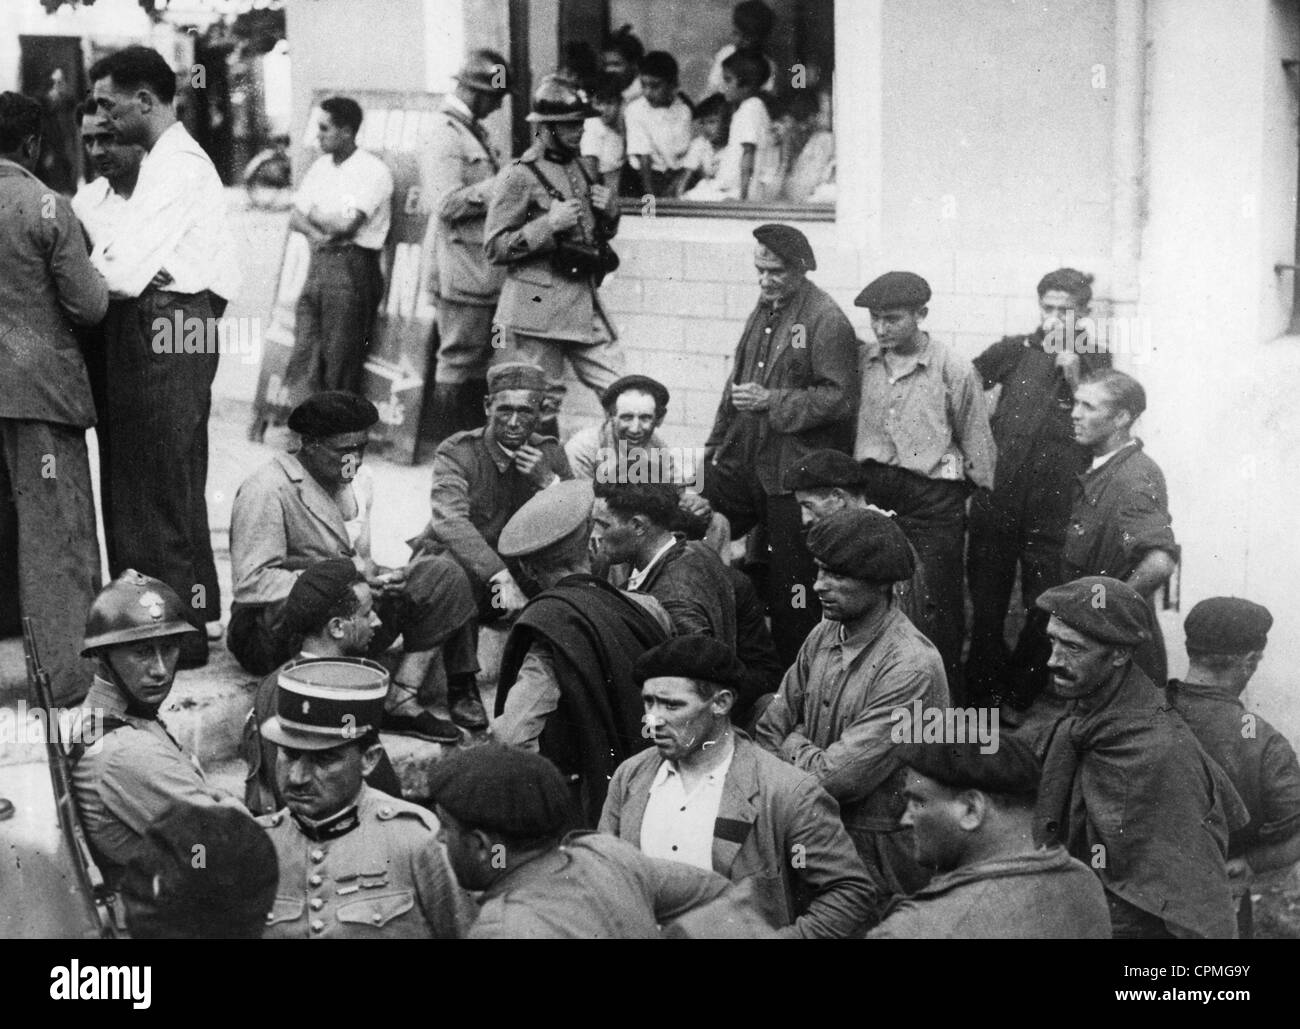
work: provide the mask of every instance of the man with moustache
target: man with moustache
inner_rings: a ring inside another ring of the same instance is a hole
[[[731,723],[730,713],[743,672],[731,649],[708,636],[678,636],[642,654],[634,667],[645,710],[645,727],[655,746],[625,761],[614,773],[600,818],[600,830],[628,841],[648,855],[716,871],[734,882],[755,881],[755,905],[766,920],[794,938],[848,938],[859,934],[873,921],[884,891],[867,873],[842,825],[838,806],[813,778],[760,749]]]

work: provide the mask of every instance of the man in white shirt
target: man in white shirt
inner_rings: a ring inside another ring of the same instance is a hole
[[[869,875],[840,820],[838,805],[813,778],[763,751],[731,724],[730,713],[743,671],[730,647],[704,636],[679,636],[644,652],[633,667],[645,710],[643,730],[655,746],[628,759],[614,772],[604,803],[599,828],[637,846],[648,856],[681,862],[723,874],[733,881],[751,880],[755,906],[773,925],[785,927],[782,935],[803,938],[843,938],[858,934],[876,920],[885,891]]]
[[[629,164],[639,172],[643,192],[658,196],[670,195],[691,143],[692,127],[692,110],[678,91],[678,64],[671,55],[662,51],[652,51],[642,60],[640,78],[643,94],[628,104],[625,114],[626,142]]]
[[[363,118],[361,107],[351,98],[336,96],[321,102],[317,127],[320,156],[312,165],[297,192],[290,227],[306,236],[312,245],[308,275],[296,306],[295,345],[284,376],[292,405],[324,389],[361,393],[365,349],[370,339],[383,288],[380,256],[390,228],[393,179],[388,167],[378,157],[357,147],[356,138]]]
[[[120,144],[139,144],[146,151],[134,190],[111,237],[97,242],[91,259],[107,282],[112,300],[106,322],[106,426],[113,454],[105,515],[111,571],[116,575],[129,567],[163,580],[183,598],[192,624],[219,623],[221,606],[205,502],[211,386],[220,356],[218,323],[241,278],[226,217],[223,186],[212,162],[175,117],[176,77],[160,53],[134,45],[96,62],[90,73],[96,104],[106,116]],[[182,641],[181,667],[195,667],[206,662],[208,637],[199,632]]]

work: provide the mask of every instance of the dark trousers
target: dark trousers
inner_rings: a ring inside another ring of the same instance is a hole
[[[361,391],[366,346],[370,340],[383,289],[379,252],[353,245],[342,247],[321,247],[313,249],[307,278],[297,303],[295,317],[295,344],[284,375],[291,406],[296,406],[312,394],[324,390]]]
[[[111,453],[105,507],[111,573],[116,576],[129,567],[160,579],[175,590],[195,627],[220,618],[221,601],[211,544],[206,495],[211,387],[219,363],[215,331],[206,331],[203,352],[181,353],[178,339],[172,352],[158,352],[154,340],[163,327],[198,318],[207,330],[224,311],[225,301],[209,293],[183,294],[149,288],[137,299],[111,302],[105,324],[105,388],[107,415],[103,427]],[[205,637],[187,637],[181,654],[207,650]]]
[[[59,706],[71,706],[85,698],[94,670],[94,662],[79,658],[87,612],[102,583],[93,499],[84,429],[54,423],[0,418],[0,589],[16,592],[21,614],[31,618],[42,663],[50,673],[53,699]]]

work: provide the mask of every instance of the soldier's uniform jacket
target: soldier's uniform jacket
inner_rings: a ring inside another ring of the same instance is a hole
[[[562,165],[547,158],[540,146],[535,145],[502,170],[496,180],[487,215],[485,250],[492,263],[508,266],[496,313],[496,322],[507,328],[533,336],[590,343],[600,334],[596,331],[597,319],[610,340],[617,335],[600,302],[594,280],[573,280],[555,272],[550,263],[556,240],[543,217],[555,201],[531,169],[535,168],[560,195],[582,201],[579,225],[565,233],[567,239],[592,245],[598,233],[607,240],[615,234],[618,219],[593,210],[590,201],[590,185],[576,159]]]
[[[127,714],[125,698],[111,683],[97,676],[71,729],[69,753],[74,797],[96,862],[109,885],[114,887],[130,854],[138,845],[149,825],[177,804],[207,805],[221,803],[242,807],[235,798],[225,796],[208,785],[199,766],[158,720]]]
[[[437,817],[422,808],[363,786],[356,804],[318,826],[307,828],[286,810],[258,818],[274,844],[280,868],[280,881],[273,910],[268,913],[264,939],[335,938],[458,938],[472,920],[472,904],[457,884],[442,846],[436,839]]]
[[[482,126],[471,119],[460,105],[445,97],[435,119],[424,159],[424,182],[431,214],[429,227],[432,238],[435,295],[451,301],[479,306],[495,305],[506,271],[489,263],[483,248],[487,204],[501,163]]]

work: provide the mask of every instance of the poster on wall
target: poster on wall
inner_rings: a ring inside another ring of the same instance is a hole
[[[357,143],[386,162],[394,179],[391,228],[383,253],[385,288],[366,355],[363,391],[381,413],[371,438],[391,460],[414,461],[425,383],[429,377],[434,314],[424,242],[428,216],[422,205],[418,155],[421,142],[429,137],[440,96],[422,92],[318,89],[294,154],[295,183],[318,156],[314,129],[318,104],[329,96],[343,94],[356,100],[365,112]],[[307,237],[290,229],[286,237],[273,304],[266,331],[250,438],[260,440],[268,427],[286,422],[291,403],[283,378],[295,343],[294,325],[297,302],[306,280],[311,254]]]

